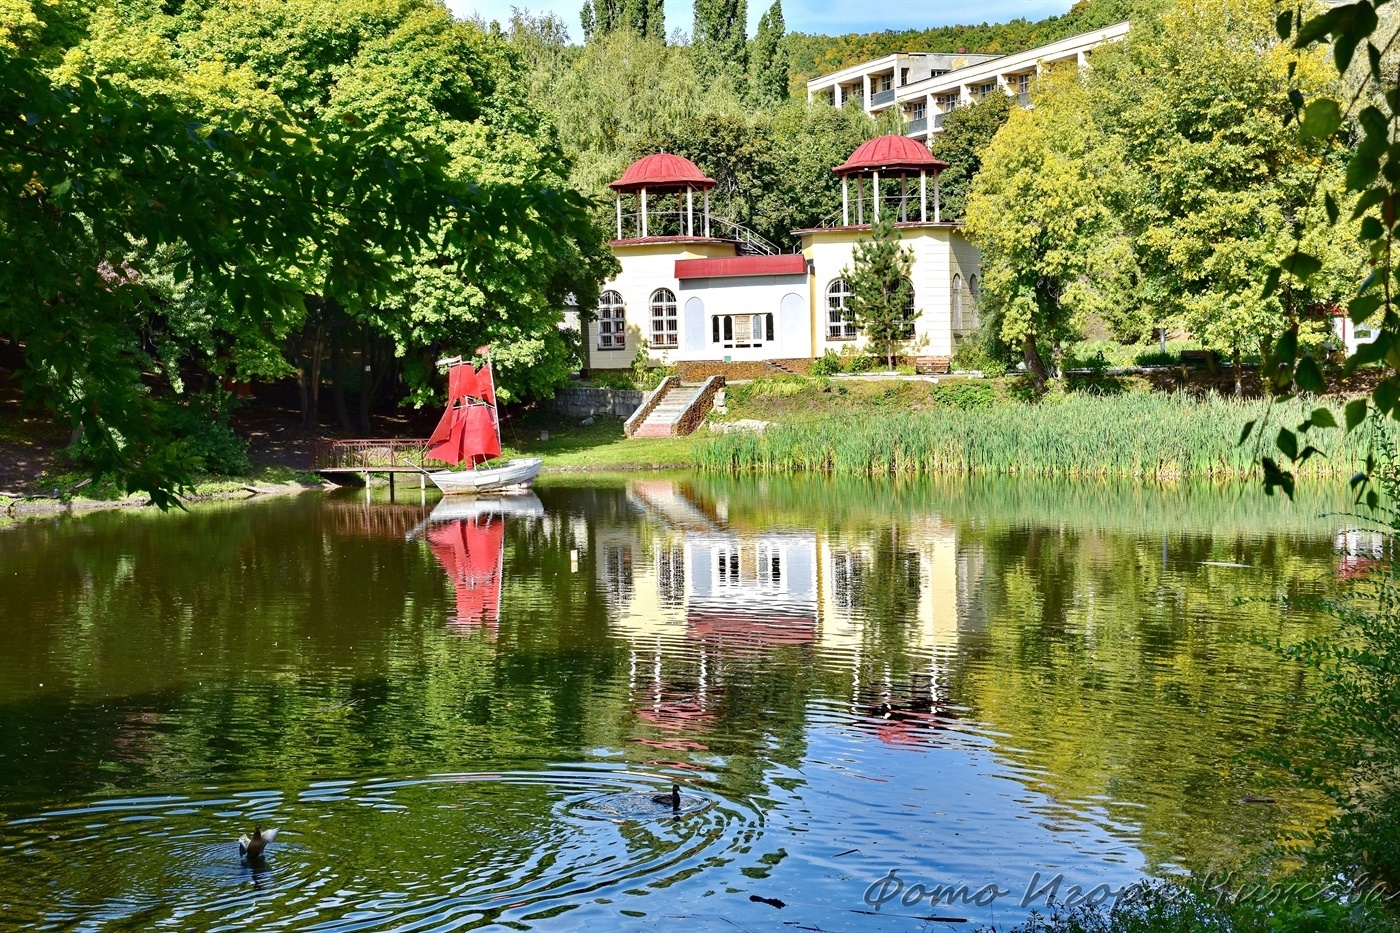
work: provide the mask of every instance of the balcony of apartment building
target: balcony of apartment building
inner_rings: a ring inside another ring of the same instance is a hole
[[[1033,79],[1047,67],[1069,62],[1085,67],[1094,48],[1106,42],[1118,40],[1127,34],[1129,26],[1124,21],[1094,32],[1071,37],[1018,53],[971,64],[942,73],[931,73],[927,78],[902,84],[896,89],[895,102],[900,106],[906,122],[905,135],[926,142],[943,128],[945,118],[956,108],[983,99],[994,93],[1004,93],[1012,97],[1024,108],[1032,105],[1030,90]]]

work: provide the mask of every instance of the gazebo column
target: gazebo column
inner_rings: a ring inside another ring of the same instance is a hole
[[[937,223],[941,222],[940,209],[940,190],[939,173],[935,171],[934,178],[934,222]]]
[[[900,182],[900,210],[899,215],[902,222],[908,222],[907,199],[907,175],[901,175]]]
[[[842,196],[843,200],[842,207],[843,226],[850,226],[849,203],[849,176],[842,175]]]
[[[623,216],[621,194],[619,191],[616,196],[616,211],[617,239],[623,239]]]
[[[711,234],[710,229],[710,207],[709,192],[707,188],[704,193],[704,203],[703,207],[704,213],[704,234],[705,238],[710,238]]]
[[[687,236],[694,236],[693,199],[693,189],[687,186],[686,191],[686,202]]]
[[[879,223],[880,219],[880,180],[879,171],[873,173],[872,195],[873,203],[873,217],[874,223]]]
[[[647,208],[648,200],[646,187],[642,187],[640,194],[641,202],[641,235],[643,239],[649,236],[648,229]]]
[[[921,169],[920,174],[920,222],[927,222],[927,178],[926,171]]]

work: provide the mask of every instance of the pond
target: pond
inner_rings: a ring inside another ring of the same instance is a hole
[[[0,926],[91,930],[273,928],[312,930],[578,929],[762,928],[913,929],[927,916],[1009,924],[1045,903],[1046,884],[1112,892],[1144,876],[1235,865],[1326,818],[1320,801],[1290,792],[1261,805],[1262,751],[1279,743],[1306,679],[1255,642],[1325,635],[1335,623],[1307,607],[1378,557],[1379,540],[1349,527],[1342,490],[1304,490],[1293,505],[1244,486],[1167,488],[974,480],[896,484],[649,476],[549,480],[528,496],[464,501],[358,492],[197,507],[187,514],[113,513],[6,528],[0,542]],[[241,860],[235,840],[257,824],[280,829],[264,859]],[[921,899],[914,884],[968,886],[961,896]]]

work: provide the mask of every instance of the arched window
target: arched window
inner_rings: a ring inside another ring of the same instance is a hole
[[[953,275],[951,287],[951,307],[952,329],[955,334],[960,334],[964,331],[962,289],[962,277],[958,274]]]
[[[976,331],[979,327],[979,315],[978,311],[979,299],[979,288],[978,277],[974,274],[968,278],[969,302],[967,326],[969,330]]]
[[[625,307],[621,296],[617,291],[609,290],[600,294],[598,313],[598,349],[603,350],[625,349]]]
[[[914,339],[915,333],[915,324],[917,315],[913,282],[906,279],[908,285],[907,298],[903,309],[904,325],[901,336],[906,340]]]
[[[848,302],[851,294],[849,286],[844,279],[838,278],[828,284],[826,291],[828,314],[828,331],[827,336],[829,340],[851,340],[857,336],[857,331],[848,309]]]
[[[652,293],[650,305],[652,326],[651,331],[651,346],[657,348],[676,348],[678,344],[678,335],[679,329],[676,296],[670,289],[661,288]]]

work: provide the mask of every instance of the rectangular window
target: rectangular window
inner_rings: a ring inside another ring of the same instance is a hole
[[[926,102],[919,102],[912,105],[911,110],[910,121],[918,121],[926,119],[927,114],[926,109]]]
[[[625,349],[626,338],[625,333],[625,324],[622,307],[614,308],[600,307],[598,321],[598,346],[600,350]]]
[[[1017,93],[1024,94],[1028,93],[1031,75],[1028,73],[1017,76]]]

